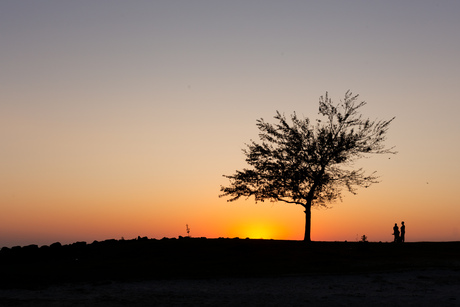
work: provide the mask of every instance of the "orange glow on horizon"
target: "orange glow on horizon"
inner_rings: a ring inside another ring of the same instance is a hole
[[[290,235],[283,225],[279,223],[271,221],[246,221],[237,223],[231,226],[229,233],[231,237],[235,237],[257,239],[289,239]]]
[[[254,225],[249,225],[243,229],[243,233],[244,233],[246,237],[254,239],[269,239],[273,238],[273,232],[269,226],[265,225],[261,225],[253,224]]]

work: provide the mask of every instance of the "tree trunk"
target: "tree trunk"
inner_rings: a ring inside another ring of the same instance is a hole
[[[306,216],[305,225],[305,229],[304,242],[311,242],[311,205],[305,207],[305,211],[304,211]]]

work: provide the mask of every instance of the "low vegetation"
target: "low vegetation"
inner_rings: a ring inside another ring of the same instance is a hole
[[[145,237],[131,240],[109,240],[88,244],[82,241],[67,245],[55,244],[39,247],[35,245],[0,249],[0,288],[34,288],[64,282],[96,282],[183,278],[248,277],[272,277],[292,275],[327,274],[350,274],[368,272],[381,272],[429,268],[460,268],[460,242],[427,242],[396,244],[392,243],[358,242],[313,242],[309,244],[299,241],[236,239],[214,239],[181,237],[177,239],[149,239]]]

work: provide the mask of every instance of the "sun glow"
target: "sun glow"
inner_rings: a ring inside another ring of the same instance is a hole
[[[248,227],[246,231],[244,231],[248,234],[245,236],[254,239],[269,239],[273,238],[273,234],[271,230],[267,227],[262,225],[255,225]]]
[[[232,232],[237,236],[241,238],[262,239],[275,239],[283,237],[282,231],[278,227],[274,227],[274,225],[263,223],[252,222],[252,223],[248,222],[248,223],[241,225],[236,226]]]

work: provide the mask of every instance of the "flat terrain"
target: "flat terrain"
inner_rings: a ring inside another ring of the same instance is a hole
[[[294,306],[303,305],[326,306],[344,306],[368,303],[378,306],[428,306],[433,305],[460,306],[460,242],[424,242],[397,244],[390,243],[348,242],[313,242],[309,244],[298,241],[231,239],[206,239],[190,238],[154,240],[145,238],[137,240],[110,240],[88,244],[82,242],[63,246],[57,244],[40,248],[33,246],[0,250],[0,306],[120,306],[222,305],[249,305]]]

